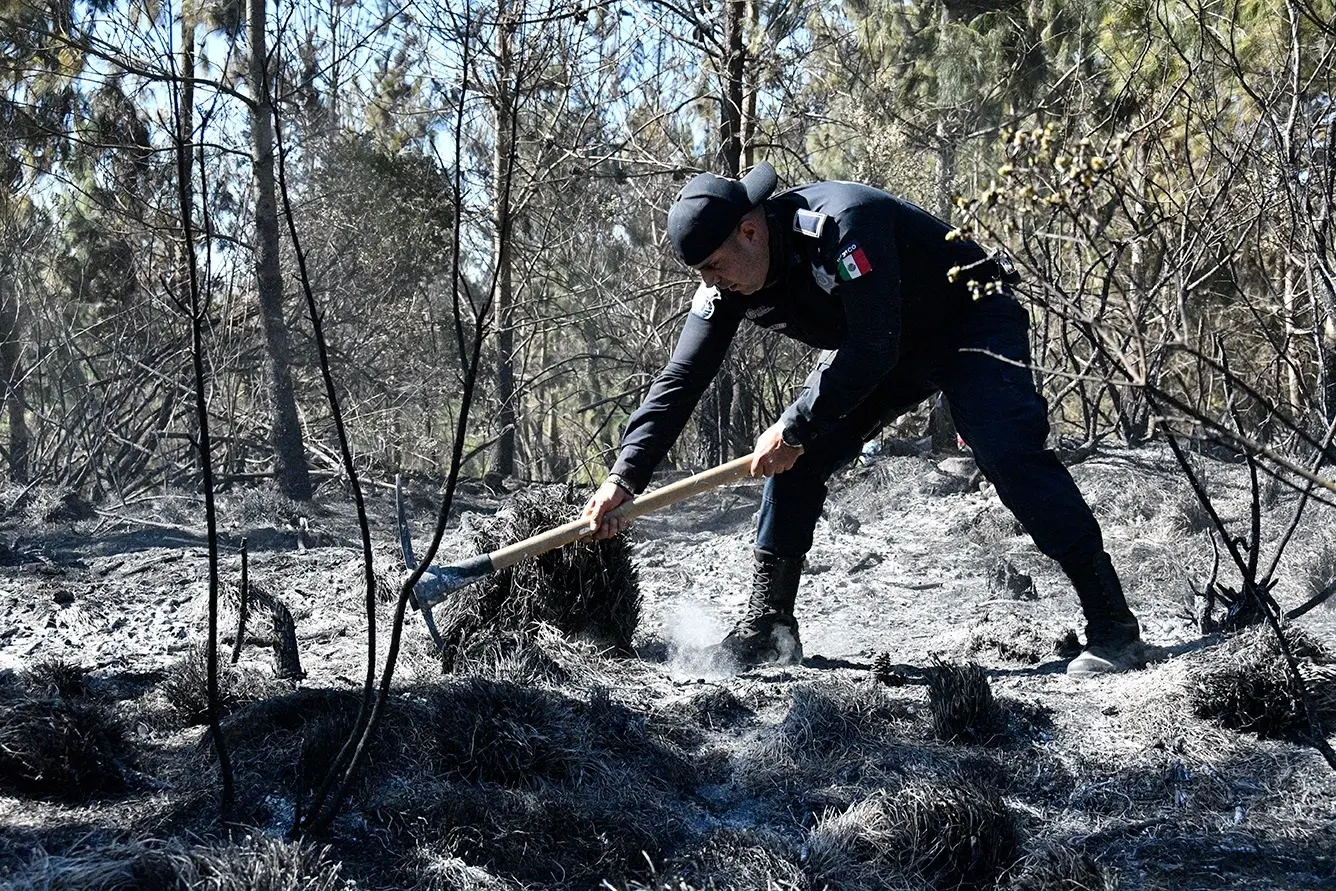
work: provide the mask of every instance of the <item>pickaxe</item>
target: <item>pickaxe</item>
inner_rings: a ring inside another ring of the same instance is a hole
[[[439,650],[444,645],[431,613],[433,606],[444,600],[449,593],[515,564],[588,537],[592,534],[586,520],[572,521],[495,551],[442,567],[428,567],[416,584],[412,603],[422,614],[435,644]],[[629,519],[645,515],[672,504],[691,498],[748,475],[753,455],[748,455],[636,497],[618,507],[609,515]],[[410,573],[417,568],[399,482],[396,478],[396,500],[401,547],[406,568]]]

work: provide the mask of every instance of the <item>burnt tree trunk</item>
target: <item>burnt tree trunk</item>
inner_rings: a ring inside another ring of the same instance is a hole
[[[22,365],[21,315],[11,276],[0,268],[0,389],[3,393],[4,406],[9,422],[8,453],[11,481],[22,483],[29,480],[29,434],[26,421],[22,388],[24,373]]]
[[[276,195],[273,141],[273,110],[268,83],[265,29],[267,12],[264,0],[247,0],[250,85],[253,93],[251,111],[255,221],[256,281],[261,322],[269,365],[269,394],[273,413],[271,435],[278,488],[282,494],[295,500],[306,501],[312,497],[313,491],[297,410],[292,372],[292,352],[285,314],[279,247],[279,224]]]
[[[724,34],[725,56],[723,68],[720,127],[720,159],[726,175],[737,178],[740,174],[743,151],[743,110],[745,106],[745,69],[746,57],[743,40],[747,2],[743,0],[727,0],[724,4]]]
[[[513,476],[515,471],[517,413],[514,363],[515,343],[515,311],[512,270],[511,233],[511,194],[514,172],[514,133],[517,96],[511,87],[514,64],[512,42],[516,23],[503,2],[498,5],[498,35],[494,108],[496,137],[494,146],[493,171],[495,193],[493,225],[493,260],[495,265],[496,387],[498,437],[492,451],[488,476],[496,480]]]
[[[1314,326],[1318,368],[1317,394],[1325,426],[1336,420],[1336,313],[1331,308],[1336,305],[1336,295],[1324,293],[1325,285],[1321,274],[1313,274],[1310,268],[1310,290],[1313,295]]]

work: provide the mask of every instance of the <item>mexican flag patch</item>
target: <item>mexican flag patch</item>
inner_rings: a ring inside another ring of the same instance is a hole
[[[841,281],[851,281],[873,270],[863,250],[855,244],[851,244],[843,250],[837,260],[837,275]]]

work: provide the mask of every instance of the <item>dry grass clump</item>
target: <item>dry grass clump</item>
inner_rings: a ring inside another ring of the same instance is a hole
[[[433,698],[432,706],[436,716],[433,756],[443,772],[474,782],[493,783],[514,788],[526,788],[542,782],[574,783],[603,769],[575,700],[538,688],[471,678],[441,689]]]
[[[975,514],[968,526],[968,537],[984,549],[992,549],[1005,539],[1021,535],[1024,531],[1018,520],[1004,507],[990,505]]]
[[[393,556],[375,550],[372,563],[375,600],[381,604],[396,602],[399,593],[403,568],[402,558],[396,552]],[[364,605],[366,590],[366,573],[364,560],[360,556],[340,566],[336,583],[341,605]]]
[[[22,871],[10,877],[14,884],[6,886],[18,891],[139,891],[146,888],[161,891],[187,891],[196,875],[193,862],[185,848],[178,842],[133,843],[96,848],[65,856],[52,856],[40,851]]]
[[[1317,542],[1314,549],[1302,565],[1299,575],[1302,593],[1305,598],[1312,598],[1336,585],[1336,541],[1329,532]],[[1329,598],[1324,602],[1328,608],[1336,606],[1336,598]]]
[[[89,695],[86,682],[87,672],[82,667],[58,657],[54,657],[39,662],[23,673],[22,684],[35,697],[45,697],[67,699],[78,699]]]
[[[421,878],[414,891],[523,891],[523,885],[498,876],[483,868],[471,865],[459,857],[451,855],[439,855],[429,851],[419,851],[421,862],[417,870]]]
[[[329,861],[325,851],[303,842],[292,842],[262,836],[244,839],[241,843],[217,848],[198,848],[192,854],[201,881],[190,886],[229,891],[333,891],[347,887],[339,875],[340,865]]]
[[[181,727],[202,725],[208,722],[208,705],[207,686],[208,670],[207,649],[202,645],[195,645],[188,649],[179,660],[166,668],[164,678],[158,688],[165,716],[174,724]],[[257,701],[278,692],[282,687],[246,668],[234,665],[220,657],[217,672],[220,710],[225,714],[245,703]]]
[[[599,689],[583,699],[524,684],[469,678],[446,684],[406,688],[393,697],[350,792],[348,814],[355,827],[363,820],[409,839],[420,853],[413,863],[394,866],[394,888],[513,887],[511,880],[587,888],[645,862],[641,850],[656,853],[681,831],[683,797],[698,784],[694,766],[681,752],[662,741],[658,729]],[[361,697],[356,691],[304,690],[241,708],[223,723],[237,779],[238,820],[285,829],[330,765],[352,726]],[[204,744],[197,748],[200,767],[191,773],[212,780],[212,754]]]
[[[824,814],[809,833],[807,868],[819,888],[823,882],[840,887],[879,888],[902,887],[907,877],[929,881],[935,889],[991,888],[1015,861],[1019,836],[1016,817],[1004,804],[997,792],[959,776],[934,780],[913,780],[894,794],[878,791],[841,812]],[[902,875],[887,874],[888,869],[899,871]]]
[[[1304,706],[1295,694],[1290,673],[1273,631],[1264,626],[1241,631],[1209,654],[1209,658],[1192,672],[1189,679],[1189,695],[1195,714],[1217,720],[1225,727],[1242,732],[1253,732],[1264,738],[1281,737],[1294,732],[1308,732],[1308,721]],[[1291,650],[1297,661],[1319,720],[1326,726],[1336,714],[1336,658],[1319,643],[1294,625],[1283,629]]]
[[[936,468],[932,468],[923,473],[916,482],[916,489],[922,495],[929,497],[942,497],[960,494],[970,491],[974,488],[975,477],[940,471]]]
[[[1172,529],[1182,534],[1194,535],[1213,528],[1213,523],[1207,510],[1198,497],[1191,493],[1183,493],[1176,499],[1169,501],[1168,512]]]
[[[1004,880],[998,885],[999,891],[1117,891],[1119,884],[1116,873],[1099,865],[1081,850],[1059,841],[1047,841],[1029,845],[1025,853],[1008,872]]]
[[[565,887],[598,887],[603,880],[624,881],[645,876],[649,861],[662,862],[666,851],[685,850],[699,777],[696,765],[666,740],[660,728],[598,689],[586,700],[518,684],[469,677],[436,689],[422,688],[412,692],[424,705],[403,769],[432,770],[379,786],[374,811],[395,816],[414,828],[415,841],[429,851],[444,853],[506,881]]]
[[[304,689],[238,707],[221,725],[230,749],[239,784],[252,794],[238,797],[253,799],[276,794],[290,800],[301,798],[319,785],[352,731],[362,699],[360,691]],[[412,705],[396,701],[375,739],[371,768],[362,770],[354,787],[354,795],[366,792],[401,751],[399,729]],[[203,757],[212,758],[212,749],[206,745],[200,750]]]
[[[589,776],[576,783],[540,783],[528,788],[511,788],[493,783],[441,779],[435,787],[418,782],[380,803],[385,813],[402,813],[415,827],[416,841],[460,858],[463,862],[509,880],[539,887],[595,888],[603,881],[623,882],[646,876],[650,862],[662,862],[667,852],[693,848],[691,824],[701,819],[697,806],[667,792],[674,783],[646,768],[634,769],[624,764],[608,766],[607,774]]]
[[[801,762],[826,762],[843,755],[883,748],[903,730],[907,717],[903,707],[888,697],[882,687],[871,683],[855,683],[839,680],[823,680],[794,686],[789,712],[767,741],[764,754],[775,754]]]
[[[1169,476],[1140,467],[1105,461],[1087,461],[1069,470],[1098,518],[1103,522],[1115,525],[1133,525],[1146,522],[1158,516],[1167,516],[1173,526],[1181,525],[1186,499],[1192,497],[1185,484],[1177,475]]]
[[[605,652],[591,642],[566,637],[560,629],[543,622],[537,622],[522,631],[509,631],[478,637],[466,648],[457,653],[453,669],[456,675],[474,675],[500,681],[557,686],[569,684],[605,684],[617,671],[617,665],[606,658]]]
[[[516,683],[470,678],[426,693],[430,715],[431,752],[437,771],[472,782],[529,789],[542,785],[574,786],[646,769],[665,780],[688,786],[694,773],[688,760],[674,748],[651,735],[642,717],[612,700],[604,688],[596,688],[586,702],[555,691]]]
[[[25,503],[27,519],[31,522],[54,523],[73,523],[96,518],[96,509],[80,492],[66,489],[60,490],[47,487],[38,487],[32,491],[30,499]]]
[[[326,852],[302,842],[288,842],[263,836],[245,838],[238,843],[187,847],[178,841],[117,844],[62,857],[39,855],[7,886],[17,891],[188,891],[199,888],[221,891],[329,891],[347,888],[338,864],[330,862]]]
[[[219,499],[221,519],[225,522],[238,524],[243,528],[261,526],[284,527],[294,524],[297,518],[311,511],[310,505],[304,505],[281,494],[275,488],[264,486],[253,486],[242,488]]]
[[[399,806],[414,816],[417,841],[452,854],[465,864],[527,887],[599,888],[602,882],[623,883],[645,877],[651,862],[662,862],[665,849],[680,849],[686,832],[682,803],[667,799],[652,786],[626,777],[622,786],[597,781],[578,789],[515,789],[486,784],[453,783],[434,788],[419,785],[402,793],[406,798]]]
[[[0,790],[71,802],[91,801],[126,791],[127,784],[120,759],[126,748],[123,728],[104,704],[89,699],[85,669],[55,657],[35,664],[0,692]]]
[[[499,680],[558,686],[568,684],[573,680],[572,665],[555,652],[556,648],[547,646],[550,626],[538,623],[526,632],[502,632],[474,639],[469,647],[458,652],[452,670],[458,675],[471,675]]]
[[[890,496],[894,493],[911,491],[913,482],[933,468],[930,463],[919,457],[890,457],[876,460],[866,465],[856,465],[832,478],[832,491],[840,497],[830,499],[830,504],[838,503],[842,510],[861,522],[868,523],[882,519],[888,513],[888,505],[896,504],[899,499]]]
[[[488,638],[496,635],[525,634],[537,623],[546,623],[570,635],[628,654],[639,617],[641,602],[637,575],[625,536],[604,541],[572,544],[498,572],[455,593],[435,609],[435,616],[445,642],[441,656],[445,670],[453,671],[458,660],[486,648]],[[556,487],[517,492],[509,507],[472,535],[476,551],[485,553],[573,520],[582,501],[570,491]]]
[[[801,855],[794,842],[763,830],[724,828],[713,832],[687,854],[674,858],[658,869],[658,874],[652,882],[638,882],[628,886],[627,891],[682,891],[686,889],[755,889],[759,891],[807,891],[813,886],[797,862]]]
[[[123,731],[108,711],[96,703],[58,698],[36,698],[18,694],[0,701],[0,791],[10,794],[75,802],[89,802],[125,791],[128,785],[122,770],[119,754],[125,747]]]
[[[737,728],[755,715],[754,711],[741,701],[732,690],[723,686],[710,686],[666,706],[662,711],[664,715],[676,720],[686,722],[701,729],[712,730]]]
[[[235,777],[236,802],[233,821],[277,832],[289,830],[298,814],[309,810],[312,792],[320,787],[354,727],[362,700],[361,690],[304,689],[241,706],[220,722]],[[435,716],[418,693],[409,692],[391,699],[348,790],[348,813],[375,808],[387,784],[413,785],[431,779],[430,734]],[[207,733],[190,746],[171,781],[183,797],[211,801],[217,792],[218,766],[211,735]]]
[[[22,511],[30,499],[34,486],[17,484],[6,480],[0,482],[0,521],[6,520]]]
[[[1165,596],[1166,588],[1173,586],[1185,594],[1191,590],[1187,583],[1188,573],[1184,560],[1184,543],[1180,534],[1172,533],[1160,536],[1143,535],[1120,552],[1113,555],[1113,564],[1124,588],[1132,599],[1133,610],[1139,611],[1143,608],[1139,598],[1159,599]],[[1074,609],[1077,602],[1069,585],[1064,584],[1063,594]],[[1074,619],[1080,615],[1073,610],[1069,615]],[[1191,594],[1186,599],[1191,603]]]
[[[1173,809],[1186,821],[1195,815],[1208,815],[1208,819],[1232,812],[1240,793],[1210,765],[1194,759],[1180,757],[1169,751],[1149,749],[1142,752],[1126,755],[1115,764],[1103,766],[1080,775],[1075,786],[1069,789],[1064,803],[1070,808],[1091,816],[1119,818],[1134,810],[1146,813],[1161,813]]]
[[[783,819],[795,796],[815,802],[814,807],[852,800],[862,794],[865,784],[881,785],[902,771],[906,762],[920,758],[922,752],[904,741],[919,720],[906,702],[891,697],[890,692],[869,678],[858,682],[831,679],[793,685],[788,711],[778,724],[765,726],[739,740],[726,764],[711,764],[710,769],[724,771],[740,794],[751,801],[747,808],[758,814],[772,808],[771,819]],[[835,787],[852,789],[849,794],[828,798]]]
[[[1055,639],[1042,635],[1032,622],[1010,612],[997,615],[987,611],[970,630],[966,651],[967,655],[987,654],[1011,662],[1027,665],[1037,664],[1055,655]]]
[[[950,742],[964,742],[985,745],[997,739],[1003,732],[1004,717],[993,696],[986,672],[978,664],[952,665],[939,662],[928,671],[929,704],[933,720],[934,732],[937,738]]]

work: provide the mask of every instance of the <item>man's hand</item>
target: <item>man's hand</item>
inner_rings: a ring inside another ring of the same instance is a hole
[[[605,481],[589,500],[582,513],[581,518],[587,521],[593,533],[592,540],[603,540],[614,536],[629,528],[630,521],[619,517],[607,517],[608,513],[620,505],[632,499],[632,494],[614,482]]]
[[[781,423],[777,423],[761,434],[757,441],[750,470],[751,477],[759,476],[768,477],[786,471],[792,467],[804,450],[801,446],[791,446],[783,443]]]

